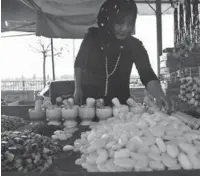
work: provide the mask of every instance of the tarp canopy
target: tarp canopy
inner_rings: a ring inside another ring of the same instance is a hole
[[[96,25],[96,17],[100,7],[105,0],[2,0],[2,31],[18,31],[35,32],[37,36],[42,36],[54,38],[82,38],[85,33],[89,27]],[[135,0],[138,7],[139,15],[155,15],[155,11],[152,9],[155,9],[156,0]],[[162,4],[162,12],[169,14],[173,14],[173,9],[169,7],[171,7],[170,0],[161,0]]]

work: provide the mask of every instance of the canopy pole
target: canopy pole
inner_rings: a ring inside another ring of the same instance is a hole
[[[158,77],[160,77],[160,57],[162,54],[162,13],[161,4],[161,0],[156,0],[156,18],[157,34],[157,69]]]
[[[53,80],[55,80],[55,71],[54,58],[54,49],[53,44],[53,40],[51,37],[51,49],[52,63],[52,68],[53,76]]]
[[[75,39],[73,39],[73,60],[75,63]]]

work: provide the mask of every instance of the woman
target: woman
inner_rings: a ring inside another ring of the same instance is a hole
[[[76,102],[80,104],[85,103],[86,97],[100,98],[104,98],[106,104],[110,106],[112,98],[117,97],[121,103],[126,103],[126,100],[130,97],[129,86],[129,81],[133,63],[135,64],[140,76],[142,82],[150,94],[155,97],[160,106],[163,101],[169,110],[169,104],[162,90],[157,77],[153,71],[150,64],[148,55],[144,47],[140,41],[132,36],[135,30],[135,24],[137,16],[137,6],[133,0],[107,0],[101,7],[97,19],[98,28],[89,28],[88,32],[85,36],[75,62],[75,90],[74,97]]]

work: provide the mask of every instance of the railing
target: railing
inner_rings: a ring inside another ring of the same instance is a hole
[[[42,90],[44,88],[43,83],[43,81],[41,80],[35,80],[31,81],[1,81],[1,90],[6,91],[6,90],[17,91],[22,91],[31,90],[35,91]]]
[[[42,90],[44,88],[43,83],[43,81],[41,80],[35,80],[31,81],[1,81],[1,90],[6,91],[6,90],[9,91],[9,90],[12,91],[22,91],[31,90],[35,91]],[[142,88],[144,87],[139,78],[131,78],[130,81],[130,88]]]
[[[136,78],[138,77],[134,78],[130,78],[130,88],[144,88],[144,86],[140,80],[140,78]]]

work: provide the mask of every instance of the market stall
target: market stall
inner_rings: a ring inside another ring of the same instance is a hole
[[[29,110],[29,121],[18,117],[14,117],[2,116],[2,172],[12,172],[17,171],[25,174],[29,172],[42,172],[44,175],[49,173],[74,175],[79,174],[94,175],[98,172],[108,172],[122,172],[120,174],[127,175],[132,174],[136,175],[145,174],[150,175],[155,174],[173,174],[180,175],[187,170],[188,174],[198,174],[200,167],[199,157],[200,147],[200,134],[198,130],[200,127],[200,121],[180,112],[175,113],[169,116],[163,112],[160,112],[149,97],[145,97],[144,105],[136,103],[133,99],[129,98],[126,105],[122,105],[115,97],[113,100],[113,107],[104,107],[102,100],[87,99],[87,104],[80,107],[73,105],[73,98],[63,100],[58,96],[56,105],[52,105],[50,101],[38,99],[35,103],[35,107]]]
[[[73,98],[65,99],[57,96],[55,105],[48,99],[44,99],[38,98],[34,107],[26,107],[26,119],[15,117],[2,116],[2,158],[2,175],[8,175],[12,172],[28,175],[41,172],[42,175],[128,175],[179,175],[199,175],[200,171],[200,132],[199,134],[200,120],[183,113],[177,112],[169,115],[165,112],[158,110],[150,96],[146,96],[144,100],[144,104],[140,104],[129,98],[126,104],[122,104],[115,97],[112,101],[114,106],[105,107],[102,99],[96,100],[88,97],[85,106],[74,106]],[[160,11],[161,3],[157,3],[158,29],[161,24]],[[198,107],[196,95],[198,90],[194,89],[195,102]],[[161,39],[162,33],[158,31],[158,39]],[[163,47],[158,47],[159,56]],[[48,13],[48,6],[42,9]],[[34,1],[28,1],[32,6]],[[195,84],[198,89],[198,80]],[[38,2],[41,7],[44,4]],[[188,99],[193,97],[188,95]]]

